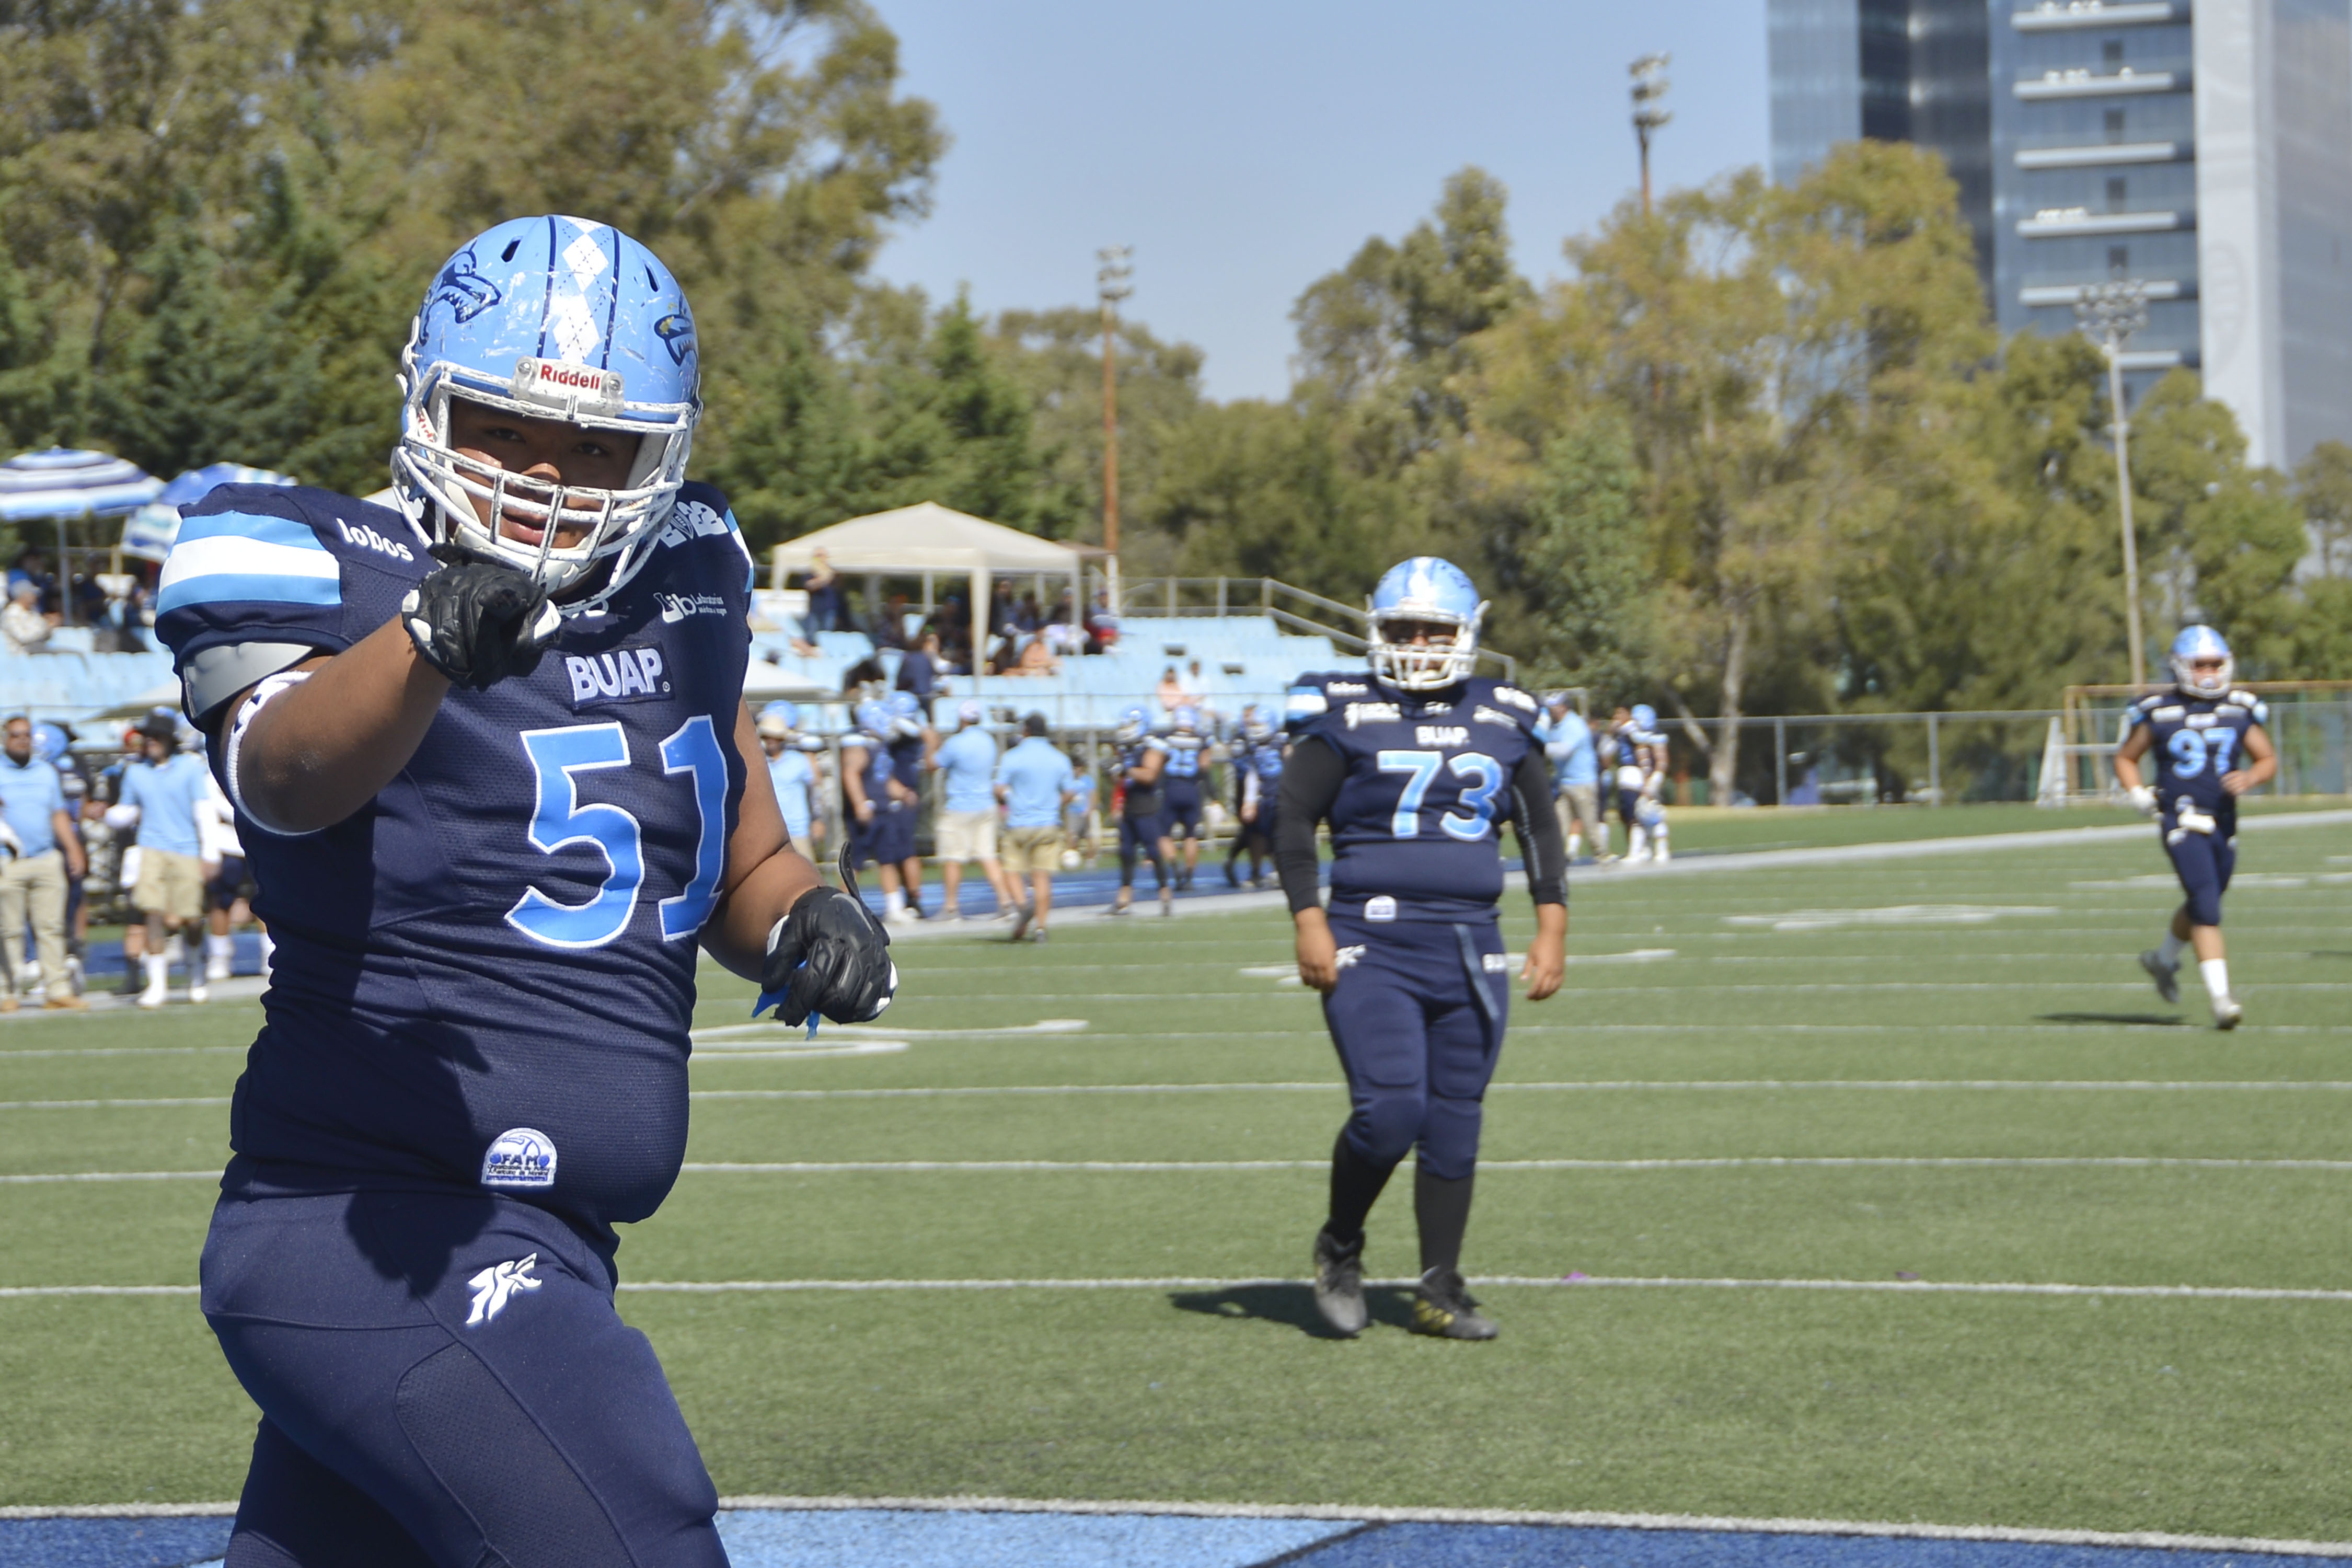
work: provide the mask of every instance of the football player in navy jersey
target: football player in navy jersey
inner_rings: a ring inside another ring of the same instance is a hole
[[[896,787],[889,793],[903,809],[895,826],[894,848],[904,850],[898,861],[906,906],[895,918],[909,922],[926,918],[921,903],[922,861],[917,851],[917,829],[922,795],[922,778],[940,739],[924,717],[919,700],[911,690],[894,690],[881,702],[886,718],[886,746]]]
[[[651,252],[604,224],[551,216],[500,224],[459,249],[435,278],[404,351],[395,510],[311,488],[222,487],[187,515],[161,577],[157,618],[242,838],[277,950],[263,1025],[232,1101],[230,1161],[202,1260],[202,1308],[261,1420],[227,1559],[229,1564],[723,1564],[712,1486],[649,1345],[614,1313],[616,1226],[651,1215],[679,1173],[688,1125],[687,1064],[698,949],[762,986],[785,1020],[873,1018],[897,985],[881,927],[791,845],[742,700],[751,563],[722,496],[683,477],[700,404],[695,326],[677,282]]]
[[[1118,838],[1120,884],[1109,914],[1125,916],[1132,910],[1134,876],[1138,858],[1148,856],[1156,875],[1162,915],[1172,914],[1172,894],[1164,824],[1163,774],[1171,752],[1165,740],[1150,731],[1147,712],[1139,704],[1125,710],[1115,732],[1117,776],[1122,790]]]
[[[2141,953],[2140,962],[2166,1002],[2177,1002],[2179,953],[2189,946],[2197,956],[2217,1027],[2232,1030],[2242,1020],[2242,1008],[2231,993],[2221,924],[2221,900],[2233,872],[2237,797],[2273,778],[2278,759],[2266,731],[2267,705],[2234,686],[2234,660],[2222,637],[2209,626],[2191,626],[2176,637],[2169,658],[2177,687],[2140,698],[2126,713],[2126,737],[2114,757],[2115,774],[2138,809],[2156,819],[2186,897],[2158,949]],[[2152,752],[2156,758],[2156,784],[2146,784],[2141,763]]]
[[[1497,1330],[1467,1295],[1458,1264],[1471,1202],[1484,1092],[1495,1068],[1507,1015],[1509,973],[1496,909],[1503,886],[1498,823],[1508,816],[1524,847],[1538,926],[1520,973],[1531,1002],[1549,997],[1561,984],[1567,922],[1564,853],[1532,696],[1473,671],[1484,605],[1467,576],[1444,561],[1419,556],[1382,576],[1370,601],[1370,681],[1330,679],[1293,689],[1292,709],[1304,720],[1280,778],[1276,865],[1294,918],[1300,979],[1318,992],[1349,1086],[1352,1111],[1334,1147],[1328,1215],[1314,1244],[1315,1302],[1333,1331],[1352,1337],[1366,1326],[1361,1263],[1367,1215],[1404,1153],[1418,1151],[1414,1196],[1422,1266],[1412,1325],[1416,1332],[1454,1339],[1489,1340]],[[1318,900],[1316,825],[1328,819],[1334,853],[1329,910]]]
[[[1201,733],[1199,710],[1185,704],[1174,709],[1164,742],[1167,751],[1163,772],[1164,786],[1162,815],[1164,834],[1163,851],[1174,868],[1177,890],[1191,889],[1199,858],[1204,803],[1202,789],[1208,740]],[[1175,845],[1181,838],[1182,845],[1181,859]]]
[[[900,781],[890,748],[895,722],[883,701],[858,703],[852,715],[857,728],[842,740],[844,805],[854,865],[877,864],[885,902],[885,918],[895,924],[919,918],[908,912],[904,868],[915,848],[916,793]]]
[[[1237,826],[1224,868],[1228,885],[1239,885],[1235,867],[1245,851],[1251,858],[1250,885],[1255,889],[1263,884],[1265,865],[1271,858],[1277,790],[1285,752],[1284,742],[1261,708],[1252,705],[1244,711],[1239,746],[1235,746],[1232,762]]]

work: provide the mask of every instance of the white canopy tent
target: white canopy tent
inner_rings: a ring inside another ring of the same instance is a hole
[[[1076,610],[1084,615],[1081,550],[928,502],[844,521],[774,547],[772,556],[774,585],[781,589],[788,574],[808,572],[821,550],[832,569],[841,575],[968,576],[975,623],[984,626],[993,577],[1050,577],[1068,580]]]

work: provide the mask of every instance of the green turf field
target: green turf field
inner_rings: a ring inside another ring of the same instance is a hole
[[[2351,1301],[1512,1285],[1481,1290],[1504,1335],[1487,1346],[1415,1340],[1388,1300],[1361,1342],[1318,1339],[1298,1287],[1073,1289],[625,1294],[623,1310],[655,1340],[723,1493],[1127,1498],[1630,1510],[2352,1539]],[[1569,990],[1517,1014],[1495,1093],[1466,1266],[1473,1275],[1878,1282],[1921,1280],[2352,1289],[2352,830],[2336,824],[2248,833],[2229,916],[2247,1028],[2212,1034],[2192,973],[2179,1009],[2160,1005],[2132,963],[2175,899],[2149,838],[1737,874],[1585,874],[1575,882]],[[1287,923],[1273,910],[1057,922],[1050,947],[1013,949],[972,934],[905,942],[889,1049],[854,1055],[699,1054],[692,1163],[878,1165],[820,1172],[694,1170],[621,1252],[630,1281],[1247,1279],[1302,1273],[1342,1097],[1313,997],[1279,982]],[[0,1297],[0,1504],[205,1500],[235,1495],[252,1419],[187,1296]],[[0,1025],[0,1175],[205,1170],[221,1159],[227,1095],[256,1006]],[[0,1286],[189,1285],[209,1201],[205,1180],[1,1184]],[[1408,1184],[1372,1216],[1371,1269],[1412,1270]],[[749,988],[712,973],[701,1023],[740,1023]],[[1066,1170],[1072,1162],[1206,1163],[1205,1170]],[[1079,1018],[1060,1035],[959,1033]],[[908,1163],[1012,1162],[1032,1168],[907,1170]],[[1870,1163],[1622,1163],[1775,1159]]]

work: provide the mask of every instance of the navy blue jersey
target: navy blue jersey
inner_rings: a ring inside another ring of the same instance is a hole
[[[1423,694],[1351,677],[1322,682],[1328,710],[1304,726],[1299,744],[1328,744],[1347,763],[1347,775],[1328,816],[1335,856],[1330,877],[1332,910],[1373,919],[1491,920],[1503,885],[1497,822],[1511,813],[1510,780],[1536,742],[1537,703],[1529,694],[1489,678],[1475,677],[1444,691]],[[1357,685],[1367,688],[1362,698],[1341,693]]]
[[[888,809],[893,805],[888,784],[896,778],[895,763],[886,743],[877,737],[860,731],[854,731],[842,738],[845,772],[858,773],[866,797],[877,810]],[[849,755],[853,750],[863,751],[863,764]]]
[[[919,732],[913,735],[896,735],[887,742],[887,749],[892,776],[908,790],[919,792],[926,751],[924,737]]]
[[[2167,830],[2176,826],[2182,805],[2221,824],[2225,837],[2234,823],[2235,799],[2221,786],[2221,776],[2250,764],[2243,746],[2247,731],[2267,722],[2267,706],[2251,692],[2234,691],[2222,698],[2192,698],[2175,690],[2142,698],[2126,711],[2125,734],[2144,724],[2152,730],[2155,787]]]
[[[1169,780],[1196,781],[1202,772],[1207,742],[1199,734],[1187,731],[1173,731],[1160,738],[1168,755],[1162,776]]]
[[[1119,742],[1116,753],[1116,764],[1122,783],[1130,790],[1140,788],[1158,790],[1169,776],[1167,762],[1163,761],[1159,777],[1148,785],[1139,785],[1132,776],[1144,767],[1147,758],[1156,752],[1165,760],[1171,751],[1164,738],[1147,734],[1130,742]]]
[[[677,1176],[688,1131],[687,1064],[698,932],[713,908],[746,777],[735,739],[748,648],[749,556],[719,493],[688,483],[646,567],[600,611],[567,620],[533,670],[479,692],[453,688],[408,765],[373,801],[334,827],[297,837],[270,833],[239,813],[236,822],[277,949],[263,1024],[233,1100],[231,1185],[325,1191],[384,1186],[492,1189],[562,1214],[593,1232],[651,1214]],[[257,647],[343,650],[384,625],[415,584],[436,568],[422,534],[398,513],[315,489],[223,487],[188,515],[163,574],[157,628],[185,677]]]
[[[1251,744],[1235,759],[1237,770],[1255,776],[1259,783],[1259,798],[1270,800],[1277,788],[1286,752],[1283,741],[1277,736],[1273,736]]]

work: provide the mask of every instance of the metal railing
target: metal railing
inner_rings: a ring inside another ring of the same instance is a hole
[[[2347,740],[2352,738],[2352,680],[2242,681],[2235,688],[2263,699],[2269,710],[2266,731],[2278,752],[2280,766],[2275,782],[2263,792],[2293,795],[2352,794],[2352,767],[2347,767]],[[2084,685],[2065,688],[2062,712],[2046,742],[2050,758],[2045,772],[2056,777],[2050,804],[2077,804],[2118,799],[2107,759],[2123,738],[2120,726],[2126,708],[2140,695],[2168,689],[2167,686]]]
[[[1366,611],[1269,577],[1169,577],[1122,579],[1118,614],[1122,622],[1194,616],[1262,615],[1284,628],[1308,636],[1323,636],[1352,652],[1365,648]],[[1506,680],[1516,680],[1517,660],[1510,656],[1482,646],[1478,658]]]

